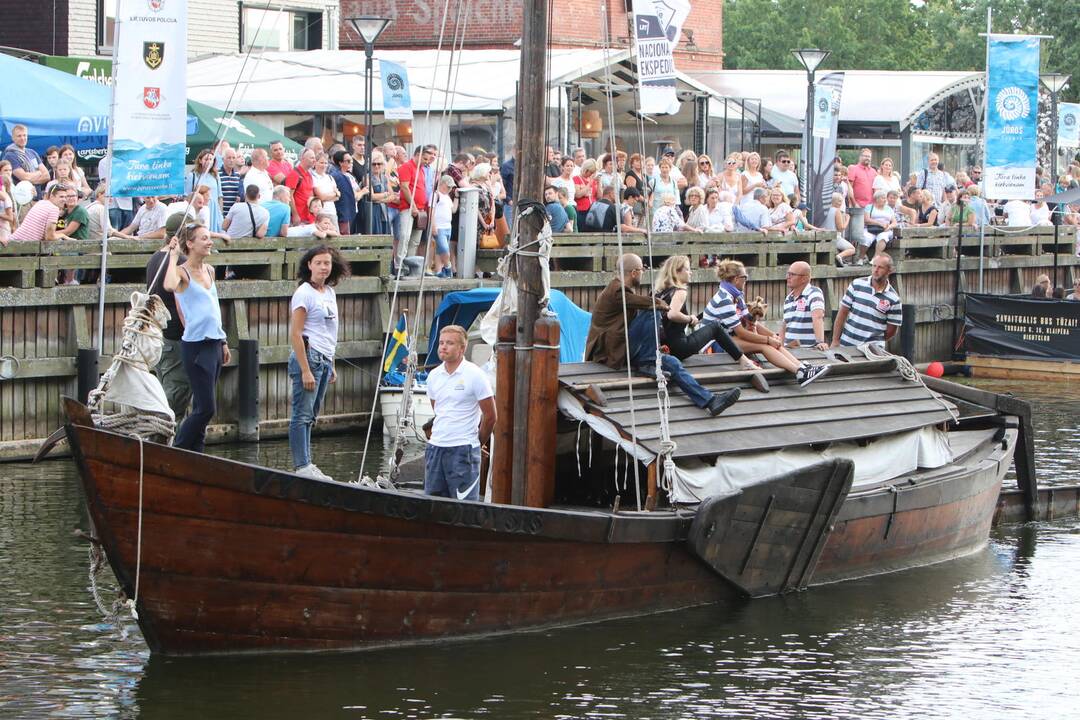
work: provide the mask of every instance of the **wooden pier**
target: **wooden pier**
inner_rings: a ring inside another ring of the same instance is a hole
[[[40,442],[62,423],[60,395],[76,396],[78,389],[77,356],[95,344],[98,292],[96,286],[55,286],[57,270],[100,267],[100,245],[93,242],[66,241],[51,243],[14,243],[0,251],[0,459],[30,458]],[[964,234],[958,274],[956,229],[906,230],[891,251],[898,271],[893,280],[904,302],[906,329],[893,340],[892,349],[920,361],[950,358],[953,348],[955,291],[979,290],[979,266],[983,267],[983,290],[994,294],[1028,290],[1039,274],[1053,272],[1055,243],[1053,228],[1038,228],[1021,235],[986,234],[981,247],[977,230]],[[636,252],[654,269],[671,254],[732,256],[746,263],[750,276],[747,295],[762,295],[770,304],[769,324],[778,323],[784,298],[786,265],[797,260],[808,261],[825,296],[827,329],[851,280],[868,274],[869,267],[835,268],[831,232],[766,238],[758,234],[687,234],[655,235],[650,255],[644,236],[624,236],[621,249],[614,235],[557,235],[553,251],[552,283],[586,311],[612,275],[620,252]],[[419,304],[417,281],[402,282],[396,308],[390,308],[392,286],[387,276],[390,253],[389,236],[336,238],[355,275],[337,288],[341,320],[336,383],[328,393],[319,429],[340,430],[365,426],[372,408],[384,331],[402,307],[429,319],[446,292],[498,284],[498,280],[426,280]],[[219,293],[230,346],[236,348],[241,340],[258,340],[258,435],[280,437],[287,432],[290,384],[287,376],[289,304],[299,257],[313,239],[240,239],[227,246],[219,244],[212,264],[233,268],[242,279],[219,282]],[[104,348],[98,368],[105,370],[117,343],[131,292],[143,288],[145,264],[158,242],[112,241],[109,245],[110,282],[106,295]],[[210,429],[212,439],[239,439],[238,360],[234,359],[218,386],[219,413]],[[1059,284],[1069,286],[1080,268],[1073,228],[1061,228],[1057,243]],[[694,270],[691,306],[701,309],[713,293],[716,281],[711,269]],[[492,272],[501,252],[480,250],[477,269]]]

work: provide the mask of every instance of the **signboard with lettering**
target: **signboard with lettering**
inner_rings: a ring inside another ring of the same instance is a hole
[[[690,7],[688,0],[642,0],[634,5],[634,50],[638,71],[640,111],[646,114],[674,114],[678,112],[680,105],[676,92],[676,71],[674,61],[674,48],[678,43],[682,25],[689,13]]]
[[[1080,360],[1080,302],[1063,300],[1040,299],[1023,296],[1006,296],[967,294],[965,298],[964,348],[967,352],[989,356],[1051,360]]]
[[[988,96],[986,104],[986,129],[984,179],[986,197],[1001,200],[1033,198],[1035,185],[1040,43],[1038,38],[1020,35],[1012,36],[996,36],[989,37],[987,67]]]

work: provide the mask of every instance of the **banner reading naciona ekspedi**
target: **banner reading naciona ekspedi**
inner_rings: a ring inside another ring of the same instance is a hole
[[[109,194],[118,197],[182,194],[184,190],[184,166],[186,146],[186,128],[187,0],[118,0],[117,11],[116,61],[114,65],[114,99]]]
[[[640,0],[634,4],[634,44],[640,93],[640,112],[647,114],[676,114],[680,106],[676,93],[676,75],[673,52],[679,40],[682,26],[690,11],[689,0]]]
[[[1037,131],[1040,43],[1038,38],[1027,36],[995,36],[988,39],[987,82],[988,86],[984,175],[986,197],[996,199],[1031,199],[1034,195],[1037,158]]]

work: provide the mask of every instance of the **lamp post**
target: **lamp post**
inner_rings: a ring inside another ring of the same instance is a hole
[[[1058,143],[1058,96],[1070,79],[1069,75],[1057,73],[1046,73],[1040,75],[1040,80],[1044,84],[1051,94],[1052,130],[1052,153],[1051,164],[1052,180],[1056,188],[1057,179]]]
[[[1051,131],[1052,139],[1051,176],[1054,193],[1056,195],[1058,176],[1057,172],[1058,154],[1058,97],[1060,92],[1069,81],[1069,75],[1057,73],[1046,73],[1040,75],[1040,80],[1044,84],[1051,94],[1051,109],[1052,115]],[[1057,212],[1057,204],[1052,217],[1055,231],[1054,246],[1054,275],[1053,286],[1057,288],[1058,274],[1058,236],[1061,217]]]
[[[368,155],[365,159],[365,179],[369,190],[371,185],[371,147],[373,87],[373,52],[375,42],[391,21],[387,18],[368,16],[349,17],[348,20],[356,32],[363,39],[365,52],[365,151]],[[367,213],[366,232],[370,235],[372,230],[373,210],[372,204],[369,198],[369,209]]]
[[[813,202],[815,189],[815,182],[813,124],[814,112],[813,108],[814,98],[814,79],[816,70],[825,59],[830,55],[830,51],[810,48],[808,49],[795,49],[791,51],[807,73],[807,97],[805,126],[806,130],[806,156],[804,160],[806,183],[806,202],[808,210],[812,213],[814,206]],[[812,217],[810,222],[814,222],[818,219]]]

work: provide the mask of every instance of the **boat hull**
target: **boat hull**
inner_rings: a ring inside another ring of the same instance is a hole
[[[137,565],[139,624],[153,653],[188,654],[350,649],[568,625],[713,603],[741,593],[693,553],[687,541],[695,515],[686,512],[616,513],[531,509],[467,502],[312,480],[264,468],[147,443],[141,449],[135,439],[71,423],[67,429],[95,530],[126,596],[134,597]],[[981,449],[967,468],[895,493],[887,490],[846,497],[825,526],[817,562],[809,564],[799,587],[920,566],[971,552],[985,545],[1001,479],[1011,459],[1015,431],[1004,431],[1007,441]],[[735,517],[749,517],[736,560],[762,552],[761,558],[782,557],[758,544],[776,535],[773,530],[753,531],[754,511],[744,504],[732,510]],[[137,552],[142,511],[141,558]]]

